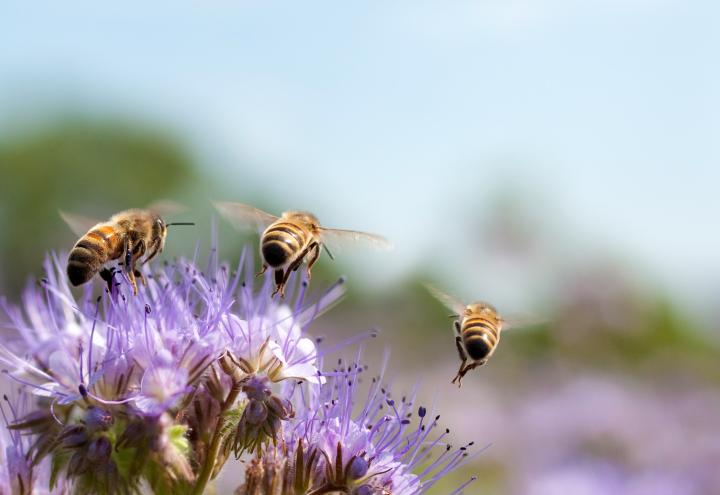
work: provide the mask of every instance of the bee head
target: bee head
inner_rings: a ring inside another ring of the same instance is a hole
[[[155,214],[153,216],[153,222],[152,233],[154,238],[159,239],[160,245],[160,249],[164,248],[164,245],[167,234],[167,225],[159,215]]]
[[[289,219],[293,220],[304,225],[311,231],[315,233],[319,232],[320,224],[316,216],[311,213],[302,211],[290,211],[284,213],[284,216]]]
[[[475,315],[481,317],[486,318],[492,321],[498,322],[502,322],[502,319],[494,306],[488,303],[482,302],[475,302],[467,306],[465,312],[466,316]]]

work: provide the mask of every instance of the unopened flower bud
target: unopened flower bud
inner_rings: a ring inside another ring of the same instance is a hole
[[[365,484],[360,486],[354,489],[353,488],[352,495],[375,495],[376,493],[374,489],[369,485]]]
[[[107,411],[98,407],[90,407],[85,414],[84,422],[87,428],[91,431],[105,431],[113,425],[114,419],[112,415]]]
[[[74,425],[62,433],[61,432],[62,443],[64,447],[69,448],[73,448],[78,447],[83,445],[88,442],[88,437],[86,432],[82,426],[78,425]]]
[[[294,410],[292,404],[288,399],[273,395],[267,400],[267,404],[272,413],[279,417],[280,419],[285,420],[289,418],[294,417]]]
[[[265,401],[271,393],[270,386],[270,381],[265,377],[252,376],[243,386],[243,392],[247,395],[248,399],[258,401]]]
[[[244,414],[246,418],[247,422],[253,425],[259,425],[267,419],[268,415],[268,409],[262,401],[251,400],[247,406],[245,410]]]
[[[349,467],[348,474],[351,479],[356,480],[364,477],[367,473],[369,469],[369,462],[363,457],[356,457],[352,459]]]
[[[97,438],[90,443],[87,450],[87,460],[92,463],[99,464],[105,463],[110,457],[112,453],[112,445],[110,441],[107,437],[102,436]]]

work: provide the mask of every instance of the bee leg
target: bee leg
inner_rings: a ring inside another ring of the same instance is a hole
[[[459,336],[457,336],[455,341],[459,356],[462,361],[464,365],[467,360],[467,356],[464,349],[462,342],[462,338]]]
[[[291,273],[298,270],[314,243],[303,250],[286,269],[281,283],[282,288],[280,292],[282,297],[284,297],[284,288],[288,280]]]
[[[461,325],[459,320],[455,320],[454,323],[454,327],[457,335],[460,336],[461,334]]]
[[[130,270],[132,271],[127,272],[127,276],[133,288],[133,295],[137,295],[138,291],[137,283],[134,270]]]
[[[465,363],[463,363],[460,368],[456,376],[452,381],[453,384],[457,382],[459,389],[461,386],[461,381],[462,379],[469,370],[470,368],[468,365],[466,368]]]
[[[127,271],[128,268],[131,262],[132,256],[132,243],[129,236],[126,235],[124,239],[123,246],[123,251],[122,262],[120,263],[123,267],[123,271]]]
[[[127,235],[124,240],[123,261],[123,271],[127,277],[133,288],[133,294],[137,296],[137,284],[135,278],[134,272],[133,251],[133,244],[131,239],[129,235]]]
[[[104,268],[99,272],[99,276],[106,282],[107,286],[108,293],[112,294],[112,289],[114,270],[108,268]]]
[[[461,362],[460,367],[456,376],[452,381],[453,385],[457,381],[459,388],[460,386],[460,381],[467,371],[465,370],[467,361],[467,356],[463,347],[461,337],[457,335],[456,340],[456,345]]]
[[[130,236],[127,236],[125,240],[124,270],[133,287],[133,294],[137,295],[138,291],[135,266],[136,262],[145,252],[145,242],[141,240],[134,246]]]
[[[284,290],[290,275],[294,270],[295,272],[300,265],[303,258],[299,257],[285,270],[281,280],[278,285],[276,292],[279,291],[282,298],[284,298]],[[276,272],[276,284],[277,282],[277,270]]]
[[[158,239],[158,241],[154,241],[151,245],[148,251],[148,253],[145,259],[143,260],[141,264],[143,265],[147,263],[163,250],[160,249],[161,243]]]
[[[261,276],[262,275],[267,271],[268,265],[267,265],[263,263],[262,268],[256,275],[256,278]]]
[[[146,252],[146,245],[145,241],[141,239],[134,247],[132,253],[132,263],[135,264]]]
[[[274,276],[276,288],[272,294],[271,293],[271,298],[275,296],[278,293],[280,293],[282,298],[284,295],[284,280],[285,278],[283,269],[276,269],[274,272]]]
[[[307,270],[306,274],[308,282],[311,278],[311,269],[312,267],[319,257],[320,253],[320,246],[318,243],[314,243],[310,249],[312,250],[309,255]]]
[[[461,379],[470,371],[485,364],[488,361],[484,360],[483,361],[475,362],[469,364],[465,366],[461,366],[460,370],[459,370],[458,374],[452,383],[455,383],[456,379],[459,387],[461,386]]]
[[[144,276],[136,266],[138,261],[146,252],[146,245],[144,240],[140,240],[135,246],[132,252],[132,258],[131,265],[134,277],[138,278],[144,287],[146,285],[146,281]]]
[[[465,363],[463,363],[460,368],[454,379],[450,382],[454,385],[457,382],[459,389],[461,386],[461,380],[465,373],[463,372],[464,364]]]

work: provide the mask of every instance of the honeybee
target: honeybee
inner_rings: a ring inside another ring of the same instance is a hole
[[[460,387],[462,379],[466,373],[475,368],[486,364],[497,348],[504,322],[494,306],[488,303],[479,301],[467,305],[455,297],[447,294],[430,285],[426,284],[427,288],[433,296],[454,312],[451,316],[455,318],[454,325],[456,336],[456,345],[461,360],[461,364],[456,377],[451,381]],[[472,362],[467,364],[468,359]]]
[[[137,279],[145,283],[142,273],[137,269],[138,263],[145,264],[163,251],[167,234],[167,227],[173,225],[195,225],[190,222],[182,222],[166,223],[160,216],[161,205],[147,209],[129,209],[113,215],[108,221],[102,222],[83,217],[60,212],[61,216],[76,234],[81,236],[70,252],[67,265],[67,275],[72,285],[76,286],[86,283],[97,274],[107,283],[110,291],[115,271],[120,271],[127,277],[133,288],[133,294],[138,295]],[[108,264],[118,259],[122,269],[118,270]],[[176,207],[167,203],[161,203],[168,210]]]
[[[248,205],[230,202],[215,202],[217,210],[237,228],[255,227],[264,229],[261,236],[260,249],[263,261],[262,270],[256,275],[261,276],[269,268],[274,269],[274,279],[276,286],[272,296],[278,293],[283,297],[286,284],[291,273],[298,270],[303,262],[307,263],[307,278],[310,279],[312,267],[319,257],[321,249],[325,249],[330,258],[334,259],[327,246],[328,241],[343,240],[360,241],[379,248],[389,249],[393,245],[383,237],[358,231],[323,228],[313,214],[302,211],[287,211],[278,217]]]

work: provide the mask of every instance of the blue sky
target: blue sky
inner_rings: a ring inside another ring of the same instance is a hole
[[[395,2],[129,2],[109,7],[87,1],[28,6],[27,2],[4,2],[0,9],[0,111],[6,128],[49,107],[76,105],[90,110],[153,119],[180,131],[210,170],[235,182],[263,187],[281,205],[315,210],[327,224],[387,233],[397,240],[399,255],[383,267],[393,274],[436,253],[447,256],[448,275],[463,280],[461,291],[490,290],[481,280],[508,280],[508,293],[523,282],[522,272],[509,275],[489,262],[476,261],[476,246],[462,238],[469,221],[476,225],[504,192],[526,191],[527,221],[541,227],[552,263],[595,256],[616,256],[688,300],[717,301],[720,236],[717,232],[720,121],[719,6],[716,2],[665,0],[499,0],[478,2],[405,1]],[[463,239],[464,248],[447,244],[450,237]],[[532,268],[539,277],[546,268],[542,263]]]

